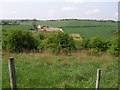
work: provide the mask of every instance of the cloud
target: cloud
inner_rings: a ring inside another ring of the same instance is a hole
[[[1,0],[1,2],[67,2],[76,3],[80,3],[84,1],[85,0]]]
[[[2,12],[1,10],[2,14],[15,14],[18,13],[14,10],[10,11],[4,10],[6,11],[2,10]]]
[[[119,0],[0,0],[0,2],[64,2],[75,3],[78,4],[76,3],[89,2],[119,2]]]
[[[12,14],[16,14],[16,11],[11,11]]]
[[[99,9],[96,9],[88,11],[84,14],[89,15],[96,14],[100,12],[100,10]]]
[[[68,2],[73,3],[77,3],[75,4],[80,3],[84,2],[84,0],[83,0],[68,0]]]
[[[67,2],[76,3],[77,5],[77,3],[90,2],[119,2],[119,0],[67,0]]]
[[[1,0],[1,2],[21,2],[25,0],[23,0]],[[27,1],[28,1],[29,0],[27,0]]]
[[[63,7],[62,10],[67,11],[71,11],[78,10],[78,8],[76,7]]]
[[[55,14],[55,11],[53,10],[49,10],[48,12],[48,16],[49,15],[51,16]]]
[[[117,12],[113,14],[113,16],[118,17],[118,12]]]
[[[43,0],[1,0],[1,2],[43,2]],[[45,1],[48,2],[48,0]]]

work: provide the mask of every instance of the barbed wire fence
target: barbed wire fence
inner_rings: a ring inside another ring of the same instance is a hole
[[[23,59],[18,59],[18,58],[15,58],[16,61],[28,62],[29,64],[38,65],[38,66],[47,66],[47,67],[57,68],[57,69],[62,69],[62,70],[72,70],[72,71],[89,71],[89,70],[97,70],[98,68],[82,68],[82,69],[70,69],[70,68],[63,68],[64,67],[54,66],[54,65],[49,65],[49,64],[35,63],[35,62],[31,62]],[[99,68],[100,69],[103,71],[103,70],[106,70],[105,68]],[[111,72],[120,72],[120,71],[111,71]],[[1,59],[1,60],[5,60],[5,59]],[[1,67],[1,68],[5,68],[5,67]],[[9,69],[6,67],[6,69]],[[118,70],[120,69],[119,67]],[[7,59],[6,59],[7,60]],[[19,69],[20,69],[20,68]]]

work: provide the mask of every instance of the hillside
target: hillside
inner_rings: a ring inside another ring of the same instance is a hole
[[[116,35],[111,32],[118,29],[117,25],[118,26],[119,25],[115,22],[104,22],[92,21],[88,21],[72,20],[65,20],[63,21],[37,21],[37,25],[41,25],[48,26],[52,27],[61,28],[65,31],[63,32],[72,33],[78,33],[82,36],[84,37],[91,38],[95,36],[102,36],[107,39],[110,39],[116,36]],[[7,30],[14,29],[29,30],[31,28],[33,28],[32,23],[32,21],[22,22],[18,21],[20,22],[20,25],[3,25],[2,28]]]

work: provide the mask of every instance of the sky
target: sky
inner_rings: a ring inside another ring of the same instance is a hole
[[[108,20],[118,20],[118,1],[120,0],[1,0],[0,3],[0,19],[31,19],[35,18],[39,20],[43,20],[58,19],[91,19]]]

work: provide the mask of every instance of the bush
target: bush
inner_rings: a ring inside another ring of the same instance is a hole
[[[5,50],[7,49],[7,41],[8,33],[4,28],[2,31],[2,49]]]
[[[84,38],[81,43],[82,49],[86,49],[90,47],[89,46],[90,40],[86,38]]]
[[[47,34],[46,33],[46,36],[44,32],[40,32],[38,33],[38,37],[40,40],[44,40],[45,39]]]
[[[7,38],[6,42],[7,40],[7,47],[10,51],[15,52],[19,52],[19,53],[24,51],[24,50],[28,52],[29,51],[35,49],[37,49],[37,43],[38,41],[34,38],[32,33],[28,31],[16,30],[14,30],[8,34]]]
[[[90,40],[85,38],[83,39],[81,40],[83,41],[76,40],[75,42],[75,46],[77,50],[89,49],[87,48],[89,48],[89,44]]]
[[[60,54],[58,53],[65,52],[67,54],[71,52],[71,51],[75,49],[74,41],[72,37],[70,37],[67,33],[59,32],[56,32],[49,34],[48,38],[47,38],[43,41],[44,45],[43,43],[44,47],[46,44],[46,48],[50,51],[55,54]]]
[[[113,38],[111,41],[111,45],[109,49],[108,48],[108,53],[113,54],[111,55],[119,56],[120,46],[120,41],[118,37],[117,38]]]
[[[38,40],[39,38],[39,43],[38,48],[40,52],[42,52],[46,50],[48,43],[48,39],[49,37],[47,33],[41,32],[37,34]],[[50,34],[50,33],[49,32],[49,34]]]
[[[91,46],[88,46],[92,49],[96,49],[98,51],[107,51],[105,50],[109,49],[110,43],[108,40],[103,40],[101,37],[97,36],[98,37],[94,37],[90,40],[90,44],[89,45]]]

